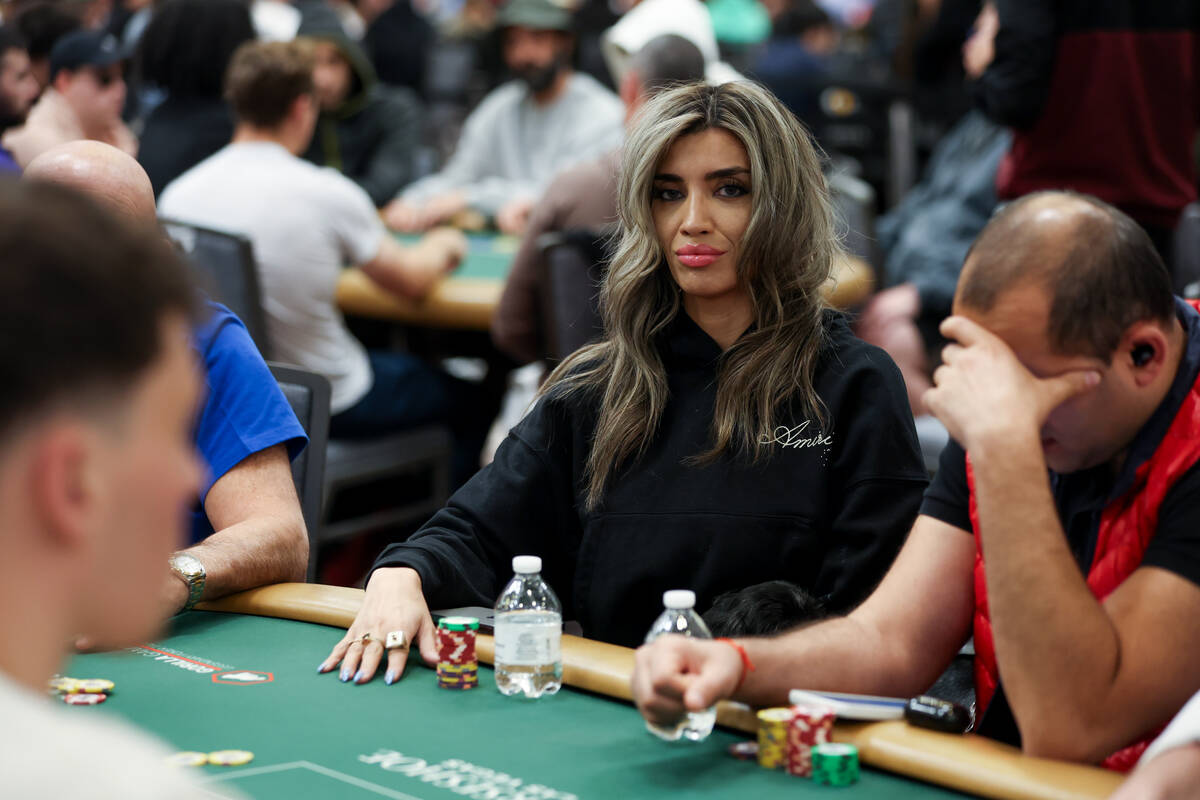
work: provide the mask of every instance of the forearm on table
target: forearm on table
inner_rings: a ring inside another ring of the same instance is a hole
[[[1013,438],[972,454],[990,615],[998,667],[1027,752],[1063,755],[1057,750],[1087,730],[1099,729],[1113,711],[1104,701],[1120,667],[1120,642],[1112,620],[1091,593],[1068,546],[1053,502],[1040,445],[1034,435]]]
[[[388,292],[405,299],[416,300],[425,296],[431,288],[431,279],[428,274],[419,268],[416,260],[425,257],[419,249],[426,246],[419,243],[406,247],[399,244],[389,237],[384,237],[380,243],[379,249],[375,258],[361,266],[362,271],[373,281]]]
[[[851,615],[817,623],[779,637],[739,640],[756,669],[748,674],[734,699],[758,706],[774,706],[787,704],[790,689],[805,689],[907,697],[928,687],[906,661],[900,650],[874,624]]]
[[[291,581],[304,581],[307,570],[309,544],[303,518],[298,514],[282,513],[253,516],[213,534],[202,542],[184,551],[198,559],[204,565],[206,576],[203,599],[210,600],[258,586]]]

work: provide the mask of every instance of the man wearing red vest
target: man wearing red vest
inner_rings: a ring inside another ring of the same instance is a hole
[[[667,636],[639,650],[632,691],[644,717],[662,724],[728,696],[757,705],[781,704],[792,687],[908,697],[926,690],[973,633],[981,732],[1022,746],[1028,754],[1128,769],[1154,734],[1200,686],[1194,658],[1200,653],[1200,465],[1200,312],[1172,295],[1169,276],[1147,234],[1122,212],[1088,196],[1044,191],[1010,204],[991,221],[968,254],[944,335],[951,340],[925,401],[953,435],[905,547],[877,590],[852,613],[773,638],[710,643]]]

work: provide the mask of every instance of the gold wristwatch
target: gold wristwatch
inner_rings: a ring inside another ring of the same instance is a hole
[[[206,572],[202,563],[193,556],[182,553],[175,553],[169,557],[170,570],[188,586],[188,598],[181,611],[190,610],[200,599],[204,590],[206,579]]]

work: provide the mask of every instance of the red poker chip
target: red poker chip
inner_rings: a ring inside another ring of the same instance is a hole
[[[69,705],[97,705],[106,701],[108,695],[101,693],[72,693],[63,695],[63,702]]]

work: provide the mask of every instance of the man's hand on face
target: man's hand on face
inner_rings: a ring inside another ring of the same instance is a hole
[[[943,350],[943,365],[933,373],[934,386],[923,397],[924,406],[942,421],[952,437],[969,452],[980,446],[1017,441],[1040,441],[1040,431],[1050,413],[1063,402],[1096,386],[1102,376],[1094,370],[1077,370],[1042,379],[1037,378],[1024,367],[1003,340],[966,317],[952,316],[940,325],[941,333],[953,342]]]

